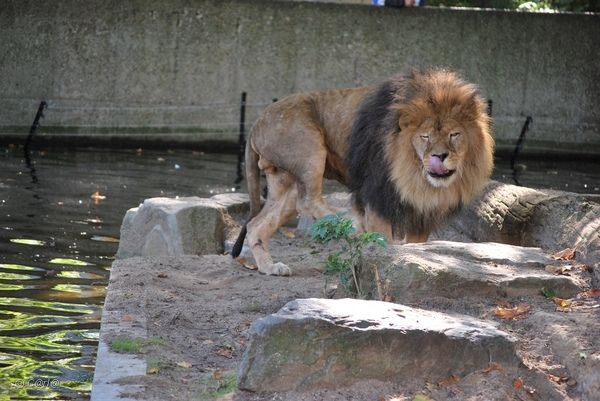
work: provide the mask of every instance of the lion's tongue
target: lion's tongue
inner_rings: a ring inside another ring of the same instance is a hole
[[[429,170],[434,173],[437,174],[443,174],[447,172],[447,170],[444,165],[440,158],[436,156],[432,156],[430,159],[429,166]]]

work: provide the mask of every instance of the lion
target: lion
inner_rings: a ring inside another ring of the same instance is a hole
[[[464,80],[458,73],[436,68],[430,68],[393,76],[374,89],[365,87],[317,92],[292,95],[269,106],[252,127],[246,146],[246,168],[250,206],[250,220],[242,229],[232,251],[234,259],[239,256],[246,236],[260,273],[271,275],[291,275],[290,267],[280,262],[274,263],[269,252],[268,240],[276,230],[298,213],[316,220],[341,211],[325,203],[322,196],[322,178],[335,180],[348,187],[351,197],[351,215],[357,230],[377,233],[399,243],[424,242],[444,225],[485,186],[493,168],[494,141],[491,134],[491,120],[486,111],[486,104],[475,85]],[[262,211],[260,193],[260,169],[266,174],[268,194]]]

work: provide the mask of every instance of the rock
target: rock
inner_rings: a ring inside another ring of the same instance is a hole
[[[128,210],[122,222],[120,240],[117,257],[121,259],[137,256],[149,257],[163,255],[177,255],[218,254],[223,252],[223,241],[229,225],[230,214],[241,213],[248,209],[248,197],[244,194],[218,195],[208,199],[195,197],[189,197],[173,199],[169,198],[154,198],[145,200],[139,207]]]
[[[457,217],[440,236],[441,239],[449,239],[467,242],[498,242],[507,244],[531,247],[538,247],[553,252],[577,246],[577,261],[592,266],[600,260],[600,205],[597,197],[557,191],[538,190],[490,181],[482,193],[463,209]]]
[[[239,370],[237,381],[239,389],[254,392],[310,391],[314,389],[337,388],[370,379],[400,383],[414,379],[436,383],[457,375],[462,376],[485,367],[491,358],[507,372],[516,372],[520,361],[516,351],[517,342],[515,338],[497,329],[497,324],[463,315],[438,313],[385,302],[350,299],[335,300],[317,299],[302,299],[287,303],[279,312],[253,322],[250,329],[250,340]]]
[[[580,291],[585,287],[585,283],[575,277],[550,274],[544,269],[548,265],[556,265],[561,263],[552,259],[538,248],[527,248],[495,243],[465,243],[445,241],[436,241],[420,244],[408,244],[384,248],[372,247],[364,253],[364,260],[359,274],[362,291],[372,298],[379,300],[373,265],[377,266],[381,284],[390,279],[392,290],[390,294],[394,302],[411,303],[431,295],[452,298],[474,296],[501,297],[513,297],[529,295],[538,295],[545,286],[557,290],[557,297],[569,298]]]
[[[596,400],[600,394],[600,356],[596,350],[589,350],[589,344],[582,343],[577,327],[587,327],[592,336],[598,335],[600,326],[598,320],[590,321],[584,317],[573,314],[568,317],[546,312],[538,312],[531,315],[529,321],[537,332],[543,333],[549,337],[549,341],[545,342],[544,346],[550,349],[555,358],[556,362],[563,365],[572,378],[576,378],[578,386],[585,400]],[[542,354],[544,350],[539,350],[538,355]]]

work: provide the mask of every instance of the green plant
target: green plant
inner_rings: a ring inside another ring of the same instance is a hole
[[[362,233],[354,235],[356,231],[352,224],[352,219],[343,217],[345,213],[341,213],[336,215],[329,215],[318,221],[312,226],[308,233],[312,237],[306,242],[305,246],[312,242],[327,246],[330,241],[342,242],[342,250],[328,255],[326,260],[322,262],[325,267],[325,272],[327,276],[325,286],[327,286],[328,282],[331,277],[339,274],[340,280],[345,290],[349,293],[358,298],[362,298],[357,269],[362,258],[362,254],[364,246],[370,243],[375,243],[386,248],[386,238],[381,237],[379,233]]]
[[[147,345],[166,346],[168,345],[168,342],[158,337],[154,336],[147,340]]]
[[[237,387],[236,376],[232,375],[233,376],[225,377],[221,380],[217,380],[218,385],[216,389],[208,394],[211,398],[219,398],[231,393],[234,393]]]
[[[143,339],[139,338],[133,338],[123,337],[121,338],[117,338],[112,341],[111,346],[113,350],[120,351],[137,352],[145,345]]]

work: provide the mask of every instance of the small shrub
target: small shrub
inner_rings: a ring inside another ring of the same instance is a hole
[[[341,213],[336,215],[329,215],[318,221],[312,226],[308,233],[311,237],[305,245],[313,242],[327,246],[330,241],[342,242],[342,250],[328,255],[326,260],[322,262],[325,268],[326,279],[325,286],[326,287],[330,278],[333,276],[339,275],[342,284],[345,290],[353,296],[360,298],[363,297],[361,292],[357,269],[362,257],[362,253],[364,246],[370,243],[375,243],[384,247],[386,246],[386,238],[381,237],[379,233],[362,233],[354,235],[356,231],[352,224],[352,219],[343,217],[345,213]]]

